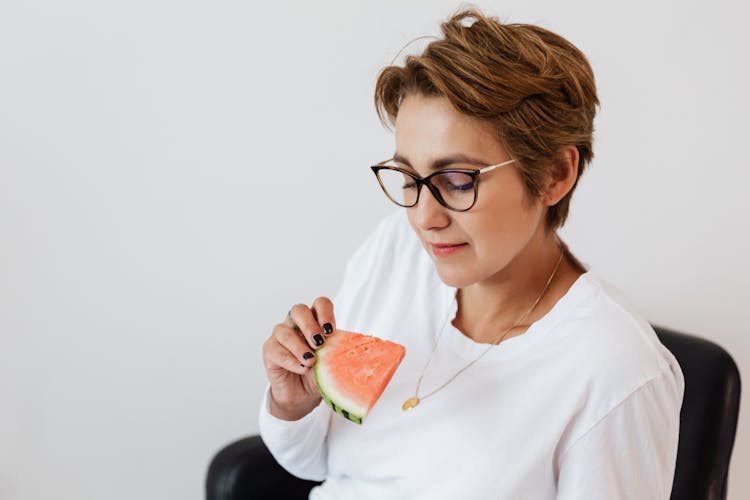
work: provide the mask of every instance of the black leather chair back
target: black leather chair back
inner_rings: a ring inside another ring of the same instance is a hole
[[[707,340],[655,326],[657,335],[661,341],[674,355],[681,367],[685,378],[685,391],[680,421],[680,433],[677,462],[671,500],[726,500],[727,481],[730,459],[734,442],[738,416],[740,395],[740,375],[734,360],[723,348]]]
[[[206,500],[307,500],[312,487],[319,483],[300,479],[290,474],[277,463],[259,436],[255,435],[233,442],[218,452],[214,457],[209,467],[206,484]]]

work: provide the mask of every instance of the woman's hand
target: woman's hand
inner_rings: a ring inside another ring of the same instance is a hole
[[[314,409],[320,402],[321,396],[316,384],[312,367],[315,361],[315,350],[324,345],[325,339],[336,329],[332,301],[325,297],[318,297],[310,308],[303,304],[297,304],[292,307],[284,321],[275,326],[270,337],[263,345],[263,361],[270,384],[269,401],[269,410],[272,415],[285,420],[298,420]]]

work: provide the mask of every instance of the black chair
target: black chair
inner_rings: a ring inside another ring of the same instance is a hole
[[[682,368],[685,380],[685,390],[680,419],[680,431],[677,460],[671,500],[725,500],[727,495],[727,481],[729,465],[736,431],[740,396],[740,375],[734,360],[725,350],[716,344],[704,339],[655,326],[656,333],[661,341],[673,354]]]
[[[654,327],[659,339],[674,355],[682,368],[685,380],[685,391],[680,420],[680,433],[676,468],[671,500],[725,500],[729,464],[735,436],[740,398],[740,377],[736,364],[726,351],[710,341],[659,327]],[[215,455],[209,467],[205,485],[207,500],[283,499],[288,500],[307,499],[310,489],[318,483],[299,479],[291,475],[276,463],[259,436],[251,436],[228,445]]]

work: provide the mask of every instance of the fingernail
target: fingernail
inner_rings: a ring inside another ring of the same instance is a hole
[[[323,325],[323,329],[326,334],[331,334],[333,330],[331,323],[326,323]]]
[[[316,346],[318,346],[322,345],[324,341],[322,335],[320,334],[316,334],[313,336],[313,340]]]
[[[306,360],[313,358],[314,355],[310,352],[306,352],[303,354],[303,358]]]
[[[301,363],[300,364],[301,367],[305,367],[307,366]]]

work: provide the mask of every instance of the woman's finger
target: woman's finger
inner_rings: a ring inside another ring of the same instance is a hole
[[[314,317],[311,309],[303,304],[295,304],[290,310],[288,314],[289,319],[301,332],[312,348],[316,349],[323,345],[324,341],[322,333],[322,329]]]
[[[279,367],[289,372],[301,375],[305,375],[308,371],[308,367],[301,363],[298,358],[283,345],[273,336],[267,340],[263,347],[264,352],[263,357],[266,368],[269,372],[279,368]]]
[[[312,311],[323,331],[326,335],[330,335],[336,328],[335,323],[333,302],[328,297],[317,297],[312,304]]]
[[[280,344],[297,359],[298,363],[306,367],[312,366],[314,362],[315,356],[314,352],[307,343],[299,330],[293,329],[283,324],[274,329],[273,335]]]

